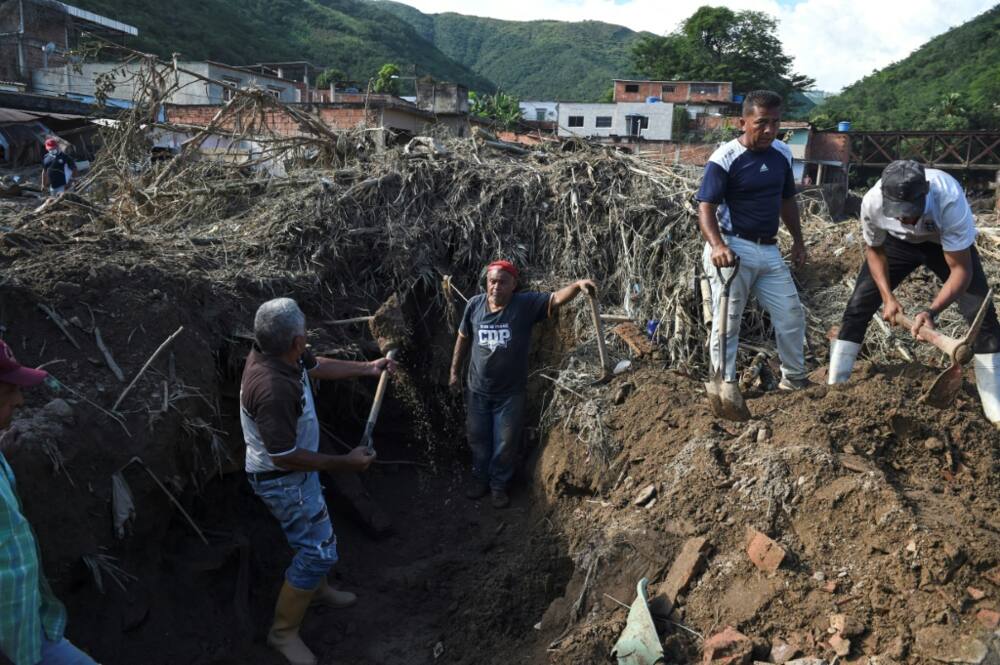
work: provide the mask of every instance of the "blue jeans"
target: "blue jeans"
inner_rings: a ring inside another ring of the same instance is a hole
[[[98,665],[93,659],[64,638],[56,642],[50,640],[43,634],[40,665]]]
[[[337,543],[317,472],[294,472],[279,477],[261,481],[249,480],[255,492],[260,497],[280,523],[294,554],[285,576],[289,584],[298,589],[309,590],[317,588],[338,559]]]
[[[491,489],[506,489],[513,475],[516,456],[521,434],[525,397],[524,393],[501,397],[491,397],[469,390],[466,394],[467,420],[467,436],[473,457],[473,476],[480,480],[488,480]]]

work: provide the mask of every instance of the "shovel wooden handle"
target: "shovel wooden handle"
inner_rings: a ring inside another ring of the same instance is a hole
[[[962,345],[964,340],[957,340],[941,333],[924,325],[918,332],[917,339],[933,345],[952,358],[954,358],[956,350]],[[893,320],[894,325],[910,330],[913,328],[913,321],[901,313],[897,313]]]
[[[381,373],[373,402],[361,441],[361,445],[367,447],[370,452],[373,451],[373,431],[377,420],[387,387],[388,381],[388,369],[384,369]],[[386,357],[390,360],[394,360],[397,352],[395,348],[387,352]]]
[[[608,360],[603,331],[603,327],[598,304],[595,295],[588,291],[587,295],[590,303],[591,312],[597,335],[598,350],[602,369],[602,376],[607,375],[608,371]]]

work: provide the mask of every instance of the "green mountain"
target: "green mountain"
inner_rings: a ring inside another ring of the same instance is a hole
[[[840,120],[850,120],[856,129],[878,130],[1000,129],[1000,4],[974,19],[934,38],[904,59],[870,75],[851,85],[816,109],[813,117],[817,124],[829,125]]]
[[[492,91],[495,87],[490,80],[444,54],[407,22],[373,3],[357,0],[175,0],[169,2],[137,2],[133,0],[71,0],[73,5],[137,26],[140,36],[129,45],[167,57],[177,51],[186,60],[209,59],[236,65],[273,61],[307,60],[321,67],[337,67],[361,82],[375,75],[382,64],[395,61],[405,71],[413,64],[419,74],[428,73],[438,79],[461,82],[475,89]]]
[[[596,101],[611,87],[612,78],[627,78],[635,75],[630,55],[631,45],[643,35],[623,27],[595,21],[576,22],[542,21],[517,22],[448,13],[427,15],[407,5],[389,0],[371,0],[373,5],[392,13],[412,25],[418,33],[450,57],[468,66],[478,74],[492,81],[503,90],[523,99],[578,101]]]

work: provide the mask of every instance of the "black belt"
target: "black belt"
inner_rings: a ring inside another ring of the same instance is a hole
[[[290,470],[275,470],[273,471],[254,473],[248,473],[247,475],[252,481],[257,482],[276,479],[297,472]]]
[[[763,238],[731,231],[723,231],[724,235],[732,236],[761,245],[773,245],[777,243],[777,238],[773,237]]]

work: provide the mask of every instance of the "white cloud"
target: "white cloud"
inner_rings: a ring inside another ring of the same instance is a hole
[[[453,12],[511,20],[549,19],[570,21],[597,20],[661,34],[668,32],[703,4],[730,6],[733,10],[750,9],[767,12],[779,19],[779,33],[787,53],[795,58],[795,71],[816,78],[818,89],[835,91],[880,68],[902,59],[931,38],[974,17],[990,8],[995,0],[952,0],[948,3],[932,0],[804,0],[791,5],[773,0],[675,0],[669,3],[662,0],[505,0],[501,2],[478,0],[404,0],[425,13]]]

